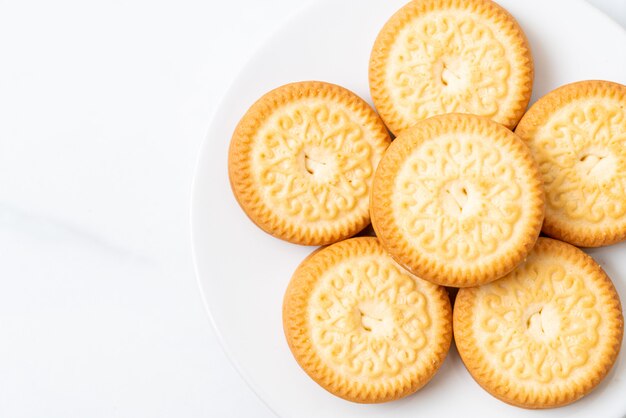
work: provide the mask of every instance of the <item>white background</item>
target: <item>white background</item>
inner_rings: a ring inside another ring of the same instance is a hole
[[[311,0],[174,1],[142,0],[74,1],[0,1],[0,417],[268,417],[273,416],[244,384],[226,359],[208,322],[193,273],[189,237],[189,196],[195,161],[212,113],[239,68],[273,30]],[[626,27],[626,0],[595,0],[591,1]]]

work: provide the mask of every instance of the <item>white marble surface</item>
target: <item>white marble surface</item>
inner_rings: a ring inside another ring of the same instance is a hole
[[[0,1],[0,417],[272,417],[237,375],[218,345],[202,305],[191,265],[188,219],[190,187],[197,153],[213,110],[239,68],[275,27],[311,0],[172,1]],[[595,0],[591,1],[626,26],[626,0]]]

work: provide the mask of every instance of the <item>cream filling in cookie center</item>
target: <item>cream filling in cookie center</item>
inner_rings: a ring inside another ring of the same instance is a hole
[[[321,161],[317,161],[305,154],[305,168],[310,174],[314,174],[322,169],[322,171],[327,164],[325,162]]]
[[[441,189],[441,198],[444,210],[450,215],[454,217],[466,217],[475,212],[476,204],[475,194],[471,186],[457,180],[450,182]]]
[[[584,177],[590,177],[599,181],[612,178],[615,170],[615,161],[610,154],[601,150],[587,150],[579,154],[578,163],[580,174]]]
[[[304,168],[309,175],[318,180],[324,181],[329,179],[332,177],[336,167],[331,158],[328,158],[324,153],[314,149],[305,150],[302,154]]]
[[[442,84],[452,90],[460,88],[463,86],[463,80],[461,76],[461,72],[459,66],[454,64],[450,62],[442,61],[439,66],[440,72],[440,79]]]
[[[558,336],[560,325],[560,320],[556,308],[551,305],[545,305],[531,311],[532,313],[527,317],[526,325],[528,333],[539,339],[546,338],[550,338]]]
[[[363,302],[358,305],[357,309],[360,316],[360,322],[362,327],[365,332],[381,333],[386,328],[385,324],[389,318],[388,309],[383,304],[372,301],[366,301],[368,302]]]

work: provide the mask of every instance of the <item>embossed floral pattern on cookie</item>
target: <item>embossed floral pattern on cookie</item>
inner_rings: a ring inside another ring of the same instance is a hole
[[[457,296],[454,312],[455,341],[465,364],[478,383],[495,396],[511,404],[532,408],[543,408],[563,405],[574,401],[592,390],[610,370],[619,350],[623,332],[623,319],[619,298],[610,280],[593,259],[569,244],[546,238],[540,238],[536,246],[522,265],[501,280],[476,288],[462,289]]]
[[[543,229],[547,234],[581,246],[597,246],[610,244],[626,239],[626,86],[603,81],[585,81],[564,86],[543,97],[525,115],[516,131],[528,144],[540,167],[546,190],[546,221]]]
[[[455,135],[445,136],[426,142],[408,157],[396,176],[397,198],[392,204],[396,219],[405,225],[408,238],[417,246],[430,253],[434,253],[449,262],[470,262],[493,253],[498,249],[499,244],[511,238],[516,225],[522,214],[521,200],[522,188],[516,179],[519,175],[517,168],[512,165],[502,150],[478,136],[473,137]]]
[[[509,272],[525,257],[537,238],[543,218],[544,199],[539,171],[528,149],[511,131],[492,121],[472,115],[451,114],[436,117],[420,122],[396,138],[381,161],[374,178],[371,210],[373,226],[383,245],[397,261],[421,277],[439,284],[458,287],[471,286],[495,280]]]
[[[267,191],[263,195],[266,205],[276,208],[283,217],[300,217],[305,221],[334,220],[341,213],[355,209],[361,197],[367,196],[376,158],[358,119],[350,118],[348,112],[340,106],[330,106],[323,100],[310,99],[275,111],[259,130],[257,135],[258,145],[252,151],[252,171],[257,177],[256,182]]]
[[[369,193],[374,171],[391,139],[381,120],[365,102],[349,91],[339,86],[320,82],[301,82],[280,87],[268,93],[253,105],[239,123],[232,138],[229,156],[229,175],[233,191],[240,205],[251,219],[265,231],[279,238],[299,244],[312,245],[328,244],[356,234],[369,223]]]
[[[320,356],[356,378],[360,376],[377,377],[383,376],[392,377],[402,374],[403,368],[415,362],[430,338],[432,322],[430,316],[427,296],[419,289],[414,278],[407,274],[389,258],[370,258],[358,259],[339,266],[320,277],[316,290],[312,294],[310,320],[313,344],[319,346]]]
[[[370,60],[370,88],[376,108],[392,131],[397,135],[421,119],[448,113],[467,113],[487,117],[510,128],[514,127],[521,117],[530,99],[533,76],[533,63],[525,36],[513,17],[496,4],[488,0],[417,0],[409,3],[390,18],[381,31],[373,47]]]
[[[483,345],[488,352],[492,353],[491,361],[504,371],[508,371],[512,378],[545,383],[553,381],[557,378],[566,379],[577,369],[588,363],[592,349],[598,345],[600,339],[598,334],[601,314],[597,298],[586,289],[584,278],[577,274],[568,273],[562,265],[544,264],[530,260],[510,274],[504,282],[486,288],[481,296],[484,301],[484,308],[478,312],[477,319],[482,333],[476,337],[477,343]]]
[[[285,295],[283,314],[284,329],[290,348],[301,367],[324,388],[340,397],[357,402],[383,402],[399,398],[414,392],[430,380],[445,358],[451,339],[451,313],[448,296],[444,288],[419,279],[398,266],[386,253],[376,238],[362,237],[339,242],[314,253],[301,264],[292,279]]]
[[[455,11],[434,12],[421,18],[416,18],[411,27],[400,31],[389,55],[389,61],[396,64],[389,66],[390,99],[397,104],[397,108],[407,120],[421,120],[436,115],[448,113],[469,113],[494,118],[500,113],[500,101],[507,96],[509,89],[508,82],[511,71],[505,47],[499,41],[489,26],[473,18],[470,14],[462,15]]]

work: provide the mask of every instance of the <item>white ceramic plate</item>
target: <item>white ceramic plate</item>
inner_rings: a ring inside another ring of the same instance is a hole
[[[336,398],[319,387],[299,368],[288,349],[282,330],[281,311],[283,293],[294,269],[312,249],[282,242],[262,232],[248,220],[233,198],[227,176],[227,149],[234,126],[249,106],[266,91],[288,82],[316,79],[341,84],[369,100],[367,69],[370,49],[378,32],[388,17],[404,4],[404,0],[327,0],[316,3],[283,26],[250,61],[230,88],[213,120],[199,158],[192,198],[192,234],[197,276],[208,310],[227,353],[245,379],[268,406],[282,418],[331,417],[469,417],[577,417],[620,418],[626,416],[626,364],[623,351],[612,372],[592,394],[569,406],[552,410],[530,411],[509,406],[490,396],[473,381],[453,347],[441,369],[431,382],[416,394],[399,401],[377,405],[358,405]],[[583,79],[608,79],[626,84],[626,31],[582,0],[499,0],[517,18],[530,40],[536,67],[533,101],[559,85]],[[622,299],[626,301],[626,248],[624,244],[590,251],[614,280]]]

